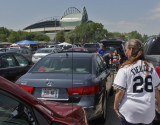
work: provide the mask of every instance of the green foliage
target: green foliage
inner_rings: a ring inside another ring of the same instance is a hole
[[[143,38],[141,34],[136,31],[131,31],[133,32],[129,32],[127,35],[128,40],[130,39],[134,39],[132,38],[137,39],[138,39],[142,41],[143,41]]]
[[[102,24],[98,23],[95,23],[93,22],[89,24],[85,23],[83,23],[75,28],[74,30],[69,32],[70,33],[67,33],[65,38],[67,42],[74,43],[81,43],[96,42],[101,40],[99,39],[105,38],[106,38],[106,37],[108,33],[109,32],[105,29],[104,28]]]
[[[10,33],[10,32],[7,28],[1,27],[0,28],[0,41],[7,42],[8,41],[8,37]]]
[[[56,34],[55,41],[64,42],[65,40],[65,32],[63,31],[58,31]]]
[[[75,29],[69,32],[59,31],[57,33],[55,39],[55,41],[63,42],[65,41],[71,43],[81,43],[96,42],[100,41],[102,39],[121,39],[125,41],[129,40],[134,38],[139,39],[143,42],[146,42],[149,37],[150,36],[144,35],[143,36],[137,31],[132,31],[128,33],[110,32],[107,31],[101,23],[97,23],[94,22],[90,23],[83,23],[75,28]],[[7,30],[9,29],[2,27],[0,27],[0,41],[5,42],[10,42],[12,43],[17,42],[22,40],[41,41],[50,41],[50,38],[46,35],[41,33],[37,33],[20,31]]]
[[[19,38],[17,32],[13,31],[10,33],[9,39],[8,37],[8,42],[15,43],[13,42],[18,42],[19,40]]]
[[[2,28],[0,28],[0,41],[4,41],[8,42],[6,41],[13,43],[23,40],[39,41],[49,41],[50,39],[47,35],[40,33],[26,32],[18,30],[20,31],[14,31],[10,30],[10,31],[6,29]]]

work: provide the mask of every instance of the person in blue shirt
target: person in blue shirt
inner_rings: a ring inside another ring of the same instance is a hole
[[[104,55],[103,43],[102,45],[101,43],[100,47],[97,52],[102,56]]]

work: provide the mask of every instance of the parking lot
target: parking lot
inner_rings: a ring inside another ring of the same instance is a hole
[[[114,99],[114,95],[110,96],[109,97],[107,103],[107,115],[106,122],[103,124],[96,123],[96,121],[93,121],[88,124],[91,125],[120,125],[121,124],[113,109]]]

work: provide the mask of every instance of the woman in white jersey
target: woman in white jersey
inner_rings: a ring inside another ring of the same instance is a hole
[[[123,64],[122,65],[117,73],[116,77],[114,81],[113,85],[116,89],[116,92],[114,104],[114,109],[115,111],[122,123],[122,125],[151,125],[153,120],[155,116],[155,98],[156,98],[158,106],[160,110],[160,99],[157,87],[159,86],[160,80],[152,64],[148,62],[145,60],[143,50],[143,44],[137,39],[132,39],[127,42],[125,47],[127,56],[128,56],[128,60]]]

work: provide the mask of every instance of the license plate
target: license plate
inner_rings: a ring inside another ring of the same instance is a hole
[[[57,98],[58,98],[59,90],[60,89],[50,88],[42,88],[42,92],[41,96],[44,97]]]

